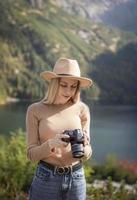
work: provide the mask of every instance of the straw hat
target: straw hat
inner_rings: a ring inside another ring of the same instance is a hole
[[[46,80],[49,81],[54,78],[60,78],[62,77],[74,79],[80,81],[80,87],[84,88],[87,87],[91,86],[92,84],[92,80],[88,78],[84,77],[81,77],[80,69],[78,64],[77,60],[73,60],[65,58],[61,58],[57,60],[53,69],[53,72],[49,71],[45,71],[40,74],[41,77]]]

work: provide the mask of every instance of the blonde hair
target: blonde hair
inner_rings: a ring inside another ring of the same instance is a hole
[[[57,93],[58,95],[59,88],[60,78],[53,78],[49,83],[47,92],[43,100],[43,103],[48,104],[54,104],[54,103],[56,99]],[[78,83],[75,94],[71,99],[72,103],[74,103],[80,100],[80,81],[78,81]]]

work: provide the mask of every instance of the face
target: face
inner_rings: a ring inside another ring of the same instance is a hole
[[[64,104],[66,103],[74,96],[78,86],[78,82],[79,81],[68,78],[61,78],[59,84],[59,86],[58,95],[57,95],[55,103],[58,104]]]

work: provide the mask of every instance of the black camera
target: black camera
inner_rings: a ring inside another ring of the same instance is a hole
[[[70,142],[71,144],[71,148],[73,157],[76,158],[80,158],[84,156],[84,137],[83,133],[80,129],[77,129],[73,130],[65,130],[63,134],[70,136],[69,138],[62,138],[62,140],[66,142]]]

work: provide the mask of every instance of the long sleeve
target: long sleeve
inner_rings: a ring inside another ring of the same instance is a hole
[[[27,111],[26,120],[26,124],[27,138],[26,136],[27,142],[27,155],[30,160],[34,162],[49,157],[52,153],[50,149],[49,142],[47,141],[41,144],[40,145],[39,136],[39,121],[38,117],[34,111],[34,110],[33,106],[29,106]]]
[[[85,104],[83,104],[82,107],[80,116],[81,120],[82,129],[85,133],[89,139],[89,144],[84,147],[85,154],[83,159],[82,157],[82,160],[87,160],[91,157],[92,153],[92,150],[90,142],[90,114],[89,107]]]

